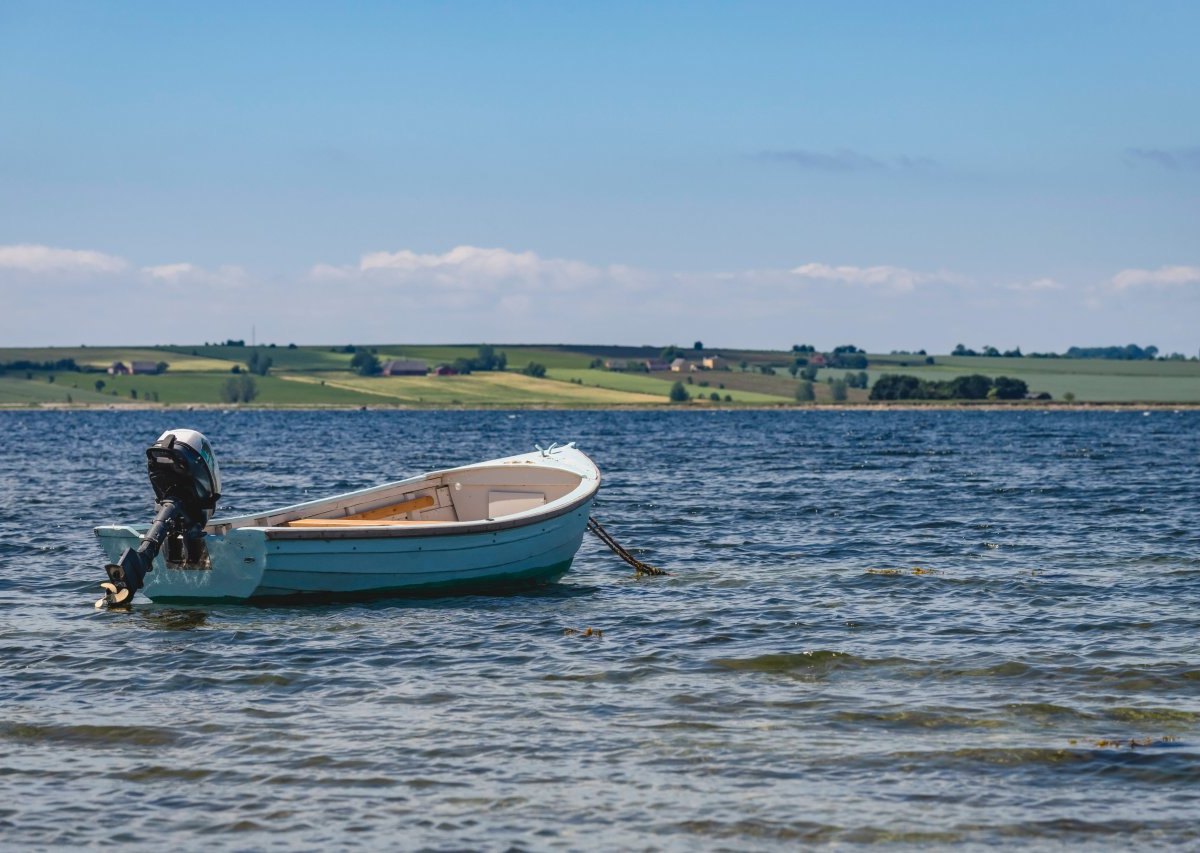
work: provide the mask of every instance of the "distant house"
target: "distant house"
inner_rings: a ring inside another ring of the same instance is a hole
[[[155,375],[161,372],[158,363],[150,361],[131,361],[129,371],[132,375]]]
[[[434,374],[438,376],[451,376],[458,375],[458,371],[453,367],[445,364],[435,367]]]
[[[615,358],[605,359],[604,365],[605,369],[612,371],[623,371],[627,369],[628,365],[628,361],[624,359]]]
[[[707,356],[703,358],[702,363],[705,368],[711,370],[723,370],[728,369],[729,365],[727,360],[719,356]]]
[[[112,363],[107,369],[107,373],[110,375],[129,375],[130,369],[122,362],[118,361]]]
[[[813,353],[808,358],[808,365],[816,367],[822,367],[826,366],[827,361],[824,355],[819,353]]]
[[[679,357],[670,362],[670,370],[674,372],[683,372],[689,370],[689,363],[686,359]]]
[[[425,361],[399,359],[386,361],[382,367],[381,373],[385,376],[425,376],[429,370]]]
[[[660,359],[648,359],[643,361],[643,362],[648,372],[665,371],[671,369],[669,363]]]

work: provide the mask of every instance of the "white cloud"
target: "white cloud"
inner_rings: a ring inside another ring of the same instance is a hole
[[[1011,290],[1021,292],[1035,292],[1056,291],[1065,289],[1065,285],[1051,278],[1044,277],[1025,282],[1017,282],[1006,286]]]
[[[844,266],[833,266],[821,263],[809,263],[790,270],[791,274],[802,278],[845,283],[848,284],[884,288],[899,292],[911,292],[917,285],[935,281],[948,281],[956,278],[944,273],[933,274],[923,273],[905,268],[885,265],[868,267]]]
[[[179,286],[192,286],[226,288],[236,288],[241,287],[253,281],[253,277],[241,267],[230,265],[209,269],[185,262],[143,267],[141,271],[143,278],[155,283]]]
[[[31,244],[0,246],[0,268],[40,274],[53,273],[115,273],[126,269],[128,265],[125,259],[95,251],[67,249]]]
[[[532,251],[516,252],[500,248],[485,248],[463,245],[442,254],[421,254],[408,250],[389,252],[383,251],[364,254],[356,265],[342,266],[318,264],[309,271],[312,278],[320,280],[367,280],[432,285],[451,290],[492,291],[499,289],[551,292],[573,291],[602,281],[631,282],[641,277],[638,271],[619,266],[597,267],[579,261],[541,257]]]
[[[1132,269],[1123,270],[1114,276],[1110,283],[1111,287],[1119,291],[1140,287],[1168,287],[1195,284],[1200,284],[1200,267],[1184,266],[1163,266],[1156,270]]]
[[[143,273],[153,279],[169,281],[175,281],[195,274],[201,270],[197,267],[189,263],[176,263],[142,268]]]

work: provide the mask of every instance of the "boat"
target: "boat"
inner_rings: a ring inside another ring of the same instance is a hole
[[[94,530],[109,560],[106,594],[96,605],[127,605],[139,588],[154,603],[260,602],[482,592],[527,587],[556,581],[569,570],[585,533],[601,479],[597,465],[573,443],[427,473],[399,481],[271,510],[225,518],[212,518],[220,490],[219,473],[207,439],[193,430],[170,430],[146,451],[159,512],[152,526],[103,525]]]

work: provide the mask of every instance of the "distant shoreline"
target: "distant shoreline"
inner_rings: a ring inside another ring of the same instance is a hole
[[[229,404],[195,403],[163,404],[138,402],[101,404],[44,402],[40,403],[0,403],[0,412],[54,411],[59,412],[138,411],[451,411],[663,411],[686,412],[785,411],[789,412],[968,411],[1006,412],[1027,411],[1200,411],[1200,402],[1065,402],[1032,400],[1001,403],[990,401],[927,401],[863,402],[756,405],[689,403],[653,405],[619,404],[571,405],[532,404],[452,405],[373,404],[369,405],[259,404]]]

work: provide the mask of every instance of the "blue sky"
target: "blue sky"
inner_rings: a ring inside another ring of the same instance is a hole
[[[1200,345],[1200,65],[1195,58],[1199,3],[255,3],[0,3],[0,343],[11,345],[198,341],[250,336],[281,342],[442,341],[669,343],[784,347],[799,343],[945,351],[960,343],[1035,350],[1134,342],[1195,355]]]

